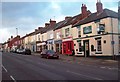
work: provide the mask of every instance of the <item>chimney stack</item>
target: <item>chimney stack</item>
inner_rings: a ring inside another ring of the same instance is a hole
[[[11,40],[13,37],[14,36],[11,36]]]
[[[34,30],[37,31],[37,29]]]
[[[71,19],[69,18],[73,18],[70,16],[66,16],[65,19],[66,20]]]
[[[50,21],[49,21],[51,26],[55,25],[56,23],[56,21],[50,19]]]
[[[97,12],[97,13],[101,13],[103,10],[103,6],[100,0],[97,0],[96,6]]]
[[[81,10],[82,14],[82,18],[84,18],[88,15],[87,10],[87,8],[85,4],[82,4]]]
[[[45,27],[49,26],[51,24],[49,23],[45,23]]]

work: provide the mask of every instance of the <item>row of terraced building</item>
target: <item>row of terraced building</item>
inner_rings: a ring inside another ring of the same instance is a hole
[[[81,13],[75,16],[66,16],[64,20],[61,21],[56,23],[56,21],[50,19],[49,23],[45,23],[45,26],[43,27],[39,27],[32,32],[22,37],[18,36],[14,37],[16,38],[11,37],[8,42],[4,43],[4,45],[3,46],[10,50],[14,47],[24,48],[28,48],[31,49],[32,52],[40,52],[44,49],[54,50],[55,51],[61,54],[66,54],[71,55],[74,48],[75,52],[75,55],[80,56],[86,56],[84,57],[93,56],[107,56],[120,55],[120,28],[118,25],[118,19],[119,15],[118,13],[108,9],[103,9],[103,6],[101,2],[99,0],[96,4],[96,12],[92,13],[88,10],[85,4],[82,4],[81,11]]]

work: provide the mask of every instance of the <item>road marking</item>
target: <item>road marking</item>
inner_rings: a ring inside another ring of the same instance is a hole
[[[2,65],[3,69],[7,72],[8,72],[6,68]]]
[[[103,68],[103,69],[107,67],[101,67],[99,68]]]
[[[108,67],[108,69],[113,70],[118,70],[118,68],[112,68]]]
[[[83,76],[89,78],[91,78],[97,80],[104,80],[99,78],[98,78],[85,75],[78,73],[67,70],[66,72],[68,72],[76,75]]]
[[[15,82],[17,81],[13,78],[14,77],[10,75],[11,79]]]
[[[53,66],[42,63],[37,63],[39,64],[47,67],[56,68]]]

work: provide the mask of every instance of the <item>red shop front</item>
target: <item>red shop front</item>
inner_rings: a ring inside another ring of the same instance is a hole
[[[68,55],[72,55],[72,51],[74,48],[74,43],[72,39],[71,38],[63,40],[62,45],[62,53]]]

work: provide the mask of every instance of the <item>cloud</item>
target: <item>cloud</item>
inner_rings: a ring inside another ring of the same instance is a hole
[[[47,21],[48,23],[50,19],[54,19],[58,22],[64,20],[64,17],[67,16],[74,16],[80,13],[81,11],[81,4],[83,3],[85,3],[89,10],[93,12],[97,11],[96,10],[96,0],[89,0],[91,1],[86,0],[82,1],[84,0],[57,0],[50,0],[46,2],[45,2],[46,0],[42,1],[44,2],[39,2],[42,0],[38,0],[40,1],[36,2],[37,0],[30,2],[33,0],[26,2],[20,2],[23,0],[19,0],[19,2],[13,2],[11,1],[17,1],[15,0],[9,0],[9,2],[6,1],[8,0],[4,0],[4,2],[0,3],[0,8],[2,8],[2,13],[0,12],[1,15],[0,16],[1,19],[0,22],[2,22],[2,23],[0,27],[0,38],[0,42],[4,42],[5,41],[12,35],[16,35],[16,28],[18,28],[18,33],[22,36],[23,36],[27,33],[34,31],[34,29],[38,27],[39,26],[44,26],[44,25]],[[110,0],[109,4],[108,2],[103,4],[105,9],[106,8],[116,11],[117,11],[118,8],[115,1],[117,0]],[[102,2],[105,2],[105,0],[104,1],[102,0]],[[2,3],[2,7],[1,5]],[[64,2],[65,1],[67,2]]]
[[[1,2],[52,2],[50,1],[59,2],[83,2],[83,0],[1,0]],[[103,2],[118,2],[118,0],[100,0]],[[98,0],[84,0],[84,2],[96,2]]]

